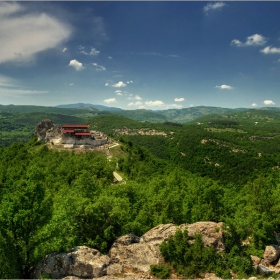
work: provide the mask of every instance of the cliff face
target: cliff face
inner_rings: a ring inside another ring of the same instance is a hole
[[[39,279],[41,275],[48,274],[51,278],[76,277],[83,278],[110,277],[110,278],[118,276],[123,277],[149,277],[150,265],[154,264],[158,264],[163,260],[159,249],[159,245],[170,237],[174,235],[178,227],[171,223],[165,225],[160,225],[152,229],[140,237],[130,234],[122,236],[115,241],[110,250],[108,255],[102,255],[98,250],[82,246],[76,247],[67,252],[61,253],[52,253],[46,256],[34,269],[32,277]],[[224,251],[222,231],[222,223],[208,222],[199,222],[192,224],[182,224],[179,228],[183,230],[187,227],[191,243],[196,233],[200,233],[202,237],[205,246],[213,245],[217,251]]]
[[[34,135],[37,136],[39,141],[43,141],[45,142],[49,141],[54,138],[61,134],[61,130],[50,120],[48,119],[43,120],[38,124],[36,125]]]

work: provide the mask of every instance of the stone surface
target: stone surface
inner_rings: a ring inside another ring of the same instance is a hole
[[[48,274],[52,278],[56,278],[56,279],[68,276],[83,278],[89,278],[100,277],[106,274],[106,269],[109,263],[109,259],[107,255],[102,255],[98,250],[89,248],[85,246],[78,246],[65,253],[53,253],[46,256],[36,267],[33,273],[32,277],[39,279],[42,274]]]
[[[46,141],[46,136],[47,132],[55,127],[52,121],[48,119],[44,119],[43,121],[36,125],[35,130],[35,131],[34,135],[38,137],[38,140],[42,141]]]
[[[46,256],[36,267],[32,276],[35,278],[40,278],[40,275],[47,274],[53,278],[61,278],[65,277],[73,279],[82,278],[93,278],[105,276],[114,277],[124,275],[126,277],[144,275],[149,275],[150,269],[150,265],[155,264],[160,264],[163,260],[160,252],[159,245],[170,237],[174,235],[177,229],[183,230],[187,228],[192,243],[197,233],[201,234],[205,246],[209,246],[213,245],[218,251],[222,251],[224,247],[222,233],[222,223],[206,222],[199,222],[188,225],[184,224],[178,227],[173,224],[163,224],[159,225],[145,233],[142,237],[138,237],[132,234],[123,235],[115,241],[110,250],[108,256],[102,254],[97,250],[83,246],[77,247],[65,253],[53,253]]]
[[[251,255],[251,257],[250,255],[253,265],[254,268],[257,269],[257,266],[260,264],[261,260],[259,257]]]
[[[269,268],[266,267],[262,265],[258,265],[257,267],[257,271],[259,274],[267,276],[273,274],[274,271],[269,269]]]
[[[123,236],[116,240],[109,253],[109,256],[112,263],[121,265],[119,271],[114,270],[116,274],[129,270],[135,271],[148,272],[151,264],[157,265],[163,260],[159,249],[159,245],[170,237],[174,235],[178,227],[173,224],[162,224],[152,229],[146,233],[139,239],[137,237],[130,235]],[[223,251],[224,247],[222,233],[222,223],[208,222],[199,222],[193,224],[179,226],[180,230],[188,229],[189,237],[194,240],[196,234],[201,234],[205,246],[209,246],[213,245],[218,251]]]
[[[218,252],[220,252],[224,251],[225,247],[224,248],[223,232],[222,228],[223,224],[222,222],[218,223],[212,222],[195,222],[197,223],[189,224],[187,226],[189,238],[194,240],[195,236],[195,234],[201,234],[204,245],[208,247],[212,245],[215,247]],[[184,229],[184,225],[180,227]]]
[[[278,245],[269,245],[271,246],[266,246],[264,254],[263,259],[261,262],[261,264],[267,266],[271,264],[277,260],[280,254],[280,249]]]

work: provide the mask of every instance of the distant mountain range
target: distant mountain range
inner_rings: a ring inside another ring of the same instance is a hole
[[[65,104],[54,106],[57,108],[74,108],[85,107],[89,107],[97,109],[104,111],[123,110],[121,108],[113,107],[109,107],[101,105],[96,105],[88,103],[77,103],[73,104]]]
[[[0,114],[24,114],[37,113],[60,114],[78,117],[85,120],[100,115],[116,115],[142,122],[152,122],[157,123],[170,122],[185,123],[190,122],[207,115],[226,115],[241,112],[261,110],[262,111],[280,111],[280,107],[245,108],[234,108],[236,109],[208,106],[197,106],[179,109],[155,110],[138,109],[134,110],[125,110],[120,108],[86,103],[76,103],[74,104],[65,104],[54,106],[45,106],[23,105],[0,105]]]

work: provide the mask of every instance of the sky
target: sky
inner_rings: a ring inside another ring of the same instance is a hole
[[[247,2],[161,1],[150,2],[108,1],[11,2],[0,2],[0,104],[56,106],[60,104],[87,103],[116,107],[128,110],[141,109],[161,110],[187,108],[193,106],[214,106],[228,108],[280,107],[280,2],[247,1]]]

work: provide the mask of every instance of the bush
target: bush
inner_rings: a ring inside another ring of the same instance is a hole
[[[178,274],[188,278],[196,278],[206,272],[214,272],[218,277],[227,278],[231,278],[230,270],[242,277],[253,273],[252,262],[249,255],[239,246],[235,245],[231,248],[228,248],[228,253],[217,253],[213,246],[205,247],[200,234],[195,235],[195,241],[192,245],[188,241],[188,233],[186,229],[184,232],[178,230],[173,237],[171,237],[160,245],[160,250],[165,260],[175,271]],[[230,243],[228,238],[228,243]]]
[[[151,272],[151,274],[155,276],[160,279],[166,279],[170,278],[171,268],[169,266],[161,265],[152,265],[150,266]]]

